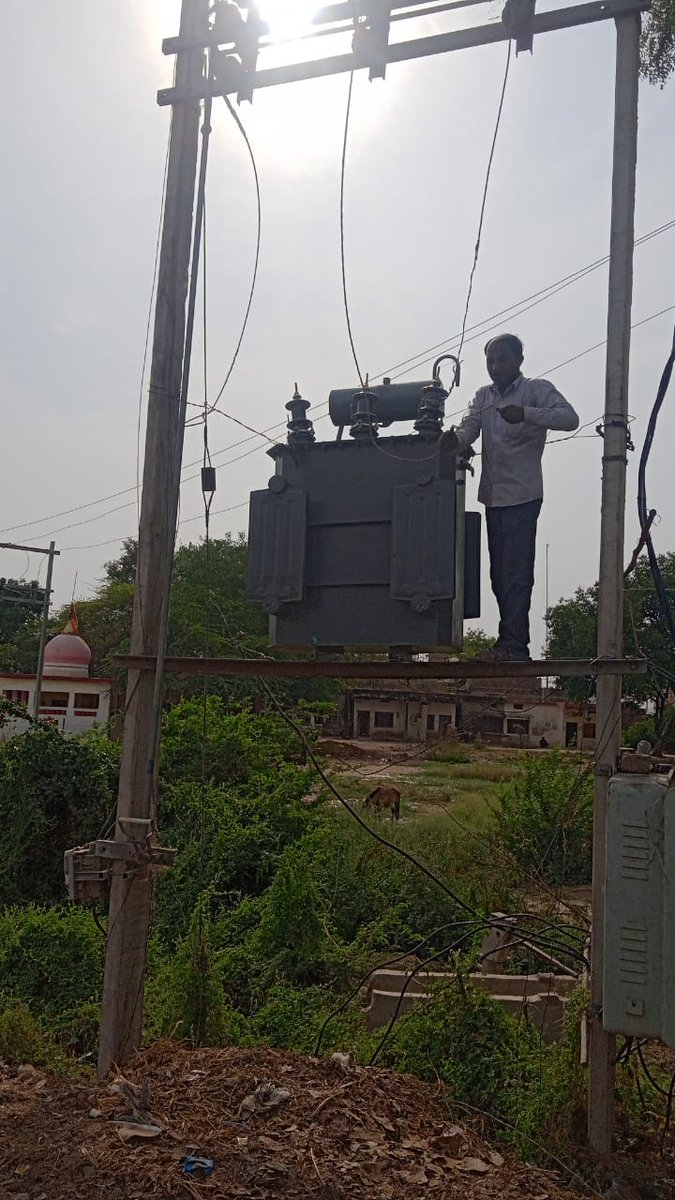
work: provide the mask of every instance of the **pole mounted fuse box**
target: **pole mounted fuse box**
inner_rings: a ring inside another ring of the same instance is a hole
[[[465,469],[451,444],[441,439],[443,406],[447,393],[437,377],[433,381],[330,393],[331,420],[340,428],[336,440],[317,443],[307,404],[297,393],[289,404],[288,442],[268,450],[276,467],[266,489],[253,492],[250,499],[248,598],[269,613],[270,644],[281,647],[326,649],[399,647],[411,651],[461,647],[463,619],[480,615],[480,514],[464,512]],[[416,418],[414,432],[382,437],[379,431],[393,421]]]

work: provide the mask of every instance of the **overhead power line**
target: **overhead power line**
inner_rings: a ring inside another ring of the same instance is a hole
[[[501,310],[467,328],[466,333],[480,332],[473,337],[465,340],[475,340],[475,336],[482,336],[492,330],[485,327],[502,318],[512,319],[530,310],[594,272],[609,262],[609,256],[603,256],[522,299],[509,305]],[[375,379],[390,376],[395,379],[410,372],[401,368],[415,369],[438,352],[457,343],[462,336],[461,331],[397,363],[371,377]],[[675,228],[675,218],[667,222],[635,240],[635,247],[641,246]]]
[[[500,126],[512,56],[512,41],[509,40],[504,74],[493,137],[489,154],[483,191],[473,260],[470,273],[460,339],[457,355],[460,359],[464,344],[470,303],[473,290],[474,279],[477,268],[492,168]]]
[[[606,344],[606,338],[602,341],[598,342],[554,367],[548,369],[541,374],[547,375],[563,367],[600,348]],[[595,434],[585,435],[581,431],[598,422],[599,416],[583,424],[573,435],[549,440],[546,445],[552,445],[562,441],[575,440],[581,437],[595,437]],[[86,550],[120,542],[132,535],[126,534],[105,541],[88,545],[66,547],[63,551]],[[631,329],[635,330],[666,314],[675,310],[675,303],[631,325]],[[215,516],[242,508],[247,504],[248,499],[231,506],[215,511],[210,515]],[[230,461],[237,462],[257,452],[260,447],[256,446],[250,450]],[[194,517],[187,518],[179,522],[180,526],[203,518],[201,513]],[[102,517],[132,505],[127,504],[100,515]],[[447,419],[461,414],[465,409],[446,414]],[[328,414],[315,418],[315,422],[324,419]],[[198,474],[189,477],[185,482],[198,478]],[[92,523],[90,521],[85,521],[80,524]],[[69,526],[63,528],[72,528],[77,526]],[[473,457],[480,457],[479,453]],[[244,440],[249,442],[250,438]],[[95,520],[100,518],[91,518]]]
[[[529,296],[467,328],[467,333],[477,330],[483,330],[477,336],[490,332],[489,324],[509,314],[518,315],[537,305],[533,303],[514,314],[513,310],[530,301],[541,303],[606,264],[609,259],[605,256]],[[64,510],[0,529],[0,534],[13,533],[45,524],[97,506],[136,492],[136,484],[96,499],[76,505]],[[256,437],[268,442],[268,434],[286,428],[285,419],[261,430],[251,430],[251,436],[212,452],[211,457],[215,459],[248,443]],[[388,375],[399,367],[415,362],[418,358],[429,357],[436,351],[456,340],[460,336],[459,332],[454,337],[430,347],[421,354],[394,365],[372,379]],[[640,246],[675,228],[675,218],[635,240],[635,246]],[[605,344],[601,341],[543,372],[547,374],[559,370]],[[672,305],[653,314],[631,326],[635,329],[672,310]],[[239,461],[258,450],[257,446],[222,465],[227,466]],[[201,456],[182,467],[184,472],[196,466],[201,466],[202,460]],[[319,414],[328,404],[323,402],[312,409],[315,414]],[[127,506],[121,506],[98,515],[102,518]],[[315,422],[324,418],[326,414],[314,416]],[[184,483],[198,477],[194,475],[186,478]],[[62,527],[61,532],[75,525]]]

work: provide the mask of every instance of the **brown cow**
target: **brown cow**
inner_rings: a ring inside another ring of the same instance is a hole
[[[367,808],[371,808],[378,812],[386,809],[390,810],[394,819],[398,821],[400,817],[400,790],[394,786],[378,786],[365,797],[363,805]]]

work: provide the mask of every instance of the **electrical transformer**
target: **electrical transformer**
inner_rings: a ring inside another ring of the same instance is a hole
[[[668,776],[655,774],[638,775],[618,774],[610,780],[608,793],[607,870],[605,917],[603,1026],[609,1031],[628,1035],[657,1037],[675,1048],[675,881],[672,874],[675,861],[675,786]]]
[[[396,650],[406,653],[443,648],[461,648],[463,619],[480,615],[480,514],[465,512],[464,489],[466,465],[441,435],[446,391],[435,368],[432,381],[331,392],[328,411],[338,431],[336,440],[317,442],[307,403],[297,392],[288,405],[288,442],[269,449],[276,468],[266,489],[253,492],[250,499],[248,599],[268,612],[271,645],[336,653],[348,647]],[[414,431],[382,436],[380,431],[397,421],[414,421]]]

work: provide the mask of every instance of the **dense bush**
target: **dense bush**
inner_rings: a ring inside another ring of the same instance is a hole
[[[493,810],[492,828],[495,839],[509,850],[516,862],[527,875],[556,884],[576,884],[589,882],[591,877],[592,841],[593,777],[582,763],[567,758],[561,752],[554,750],[544,755],[525,756],[520,765],[517,777],[504,788]]]
[[[645,740],[649,742],[653,748],[660,747],[660,752],[671,752],[675,747],[675,707],[669,706],[664,710],[659,727],[660,731],[657,736],[656,723],[654,716],[648,716],[637,722],[622,734],[622,741],[624,745],[636,748],[639,741]]]
[[[111,810],[116,794],[119,748],[96,731],[81,737],[65,738],[52,727],[41,723],[31,726],[27,732],[0,745],[0,904],[61,902],[64,898],[63,871],[63,852],[96,836]]]
[[[287,726],[275,718],[243,712],[229,713],[220,699],[212,696],[208,704],[207,739],[203,748],[201,736],[203,709],[199,701],[185,701],[167,715],[162,744],[163,768],[159,812],[162,840],[180,850],[173,870],[159,882],[156,928],[159,938],[171,946],[184,938],[200,897],[208,895],[208,915],[212,919],[233,909],[245,898],[258,896],[270,886],[286,848],[300,841],[322,819],[319,810],[302,802],[312,783],[312,774],[292,760],[298,746],[296,737],[289,738]]]
[[[532,1156],[533,1146],[544,1141],[559,1148],[569,1137],[577,1114],[583,1104],[584,1080],[579,1061],[579,1015],[584,1002],[583,994],[569,1004],[565,1037],[554,1045],[545,1044],[525,1016],[515,1020],[494,1001],[461,978],[412,1011],[402,1022],[383,1052],[381,1062],[431,1081],[444,1080],[456,1102],[495,1119],[497,1135],[516,1145],[525,1156]]]
[[[77,1069],[75,1060],[62,1049],[33,1015],[27,1006],[21,1002],[11,1001],[0,1005],[0,1060],[11,1066],[16,1066],[26,1063],[64,1073],[74,1073]]]
[[[79,1054],[92,1051],[96,1041],[99,1019],[99,1004],[103,965],[104,941],[88,910],[77,907],[47,908],[29,905],[6,908],[0,912],[0,1007],[23,1005],[37,1023],[36,1028],[49,1027],[50,1040]]]
[[[183,700],[170,709],[164,717],[162,736],[161,763],[162,779],[172,784],[184,782],[196,783],[204,776],[210,783],[226,783],[230,787],[241,784],[249,785],[260,775],[298,757],[300,748],[297,736],[281,718],[270,713],[254,714],[247,710],[231,711],[221,697],[213,695],[207,698],[205,723],[203,700]]]

